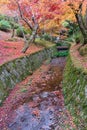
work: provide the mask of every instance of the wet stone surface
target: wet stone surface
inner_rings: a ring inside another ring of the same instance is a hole
[[[54,129],[57,125],[56,122],[58,122],[59,118],[58,113],[62,112],[63,111],[62,109],[62,105],[61,98],[59,98],[56,91],[52,92],[42,92],[42,93],[38,95],[34,95],[34,96],[31,102],[25,104],[20,106],[17,110],[14,111],[14,113],[12,113],[12,115],[8,115],[10,116],[10,120],[11,120],[9,125],[7,126],[11,129],[9,130],[50,130]],[[13,115],[14,115],[13,119],[11,119],[12,116]]]
[[[50,65],[50,67],[48,71],[43,74],[45,75],[40,76],[41,79],[37,82],[35,87],[33,87],[34,92],[30,91],[28,97],[27,97],[29,100],[26,99],[22,104],[20,104],[11,111],[9,113],[6,120],[7,128],[6,130],[73,130],[72,126],[73,127],[74,127],[72,119],[70,115],[66,109],[64,105],[64,99],[63,97],[61,84],[63,71],[65,64],[66,59],[64,58],[55,58],[57,59],[53,59]],[[40,90],[38,91],[35,90]],[[30,95],[31,93],[31,97]]]

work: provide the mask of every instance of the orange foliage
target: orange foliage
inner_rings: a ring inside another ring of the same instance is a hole
[[[56,0],[32,0],[33,1],[25,0],[21,0],[17,1],[19,2],[21,9],[23,12],[24,17],[26,17],[30,22],[33,15],[36,17],[36,18],[41,28],[43,27],[44,28],[43,24],[44,25],[48,28],[54,28],[59,26],[59,20],[61,19],[60,15],[62,14],[62,2],[59,0],[56,1]],[[10,2],[8,6],[10,9],[11,10],[16,10],[16,12],[18,8],[17,7],[16,0],[9,0]]]
[[[83,1],[83,9],[82,13],[84,14],[85,12],[87,1],[87,0],[65,0],[67,1],[57,0],[58,1],[54,0],[31,0],[33,1],[29,0],[20,0],[18,1],[20,5],[25,17],[29,19],[31,22],[31,17],[33,14],[37,16],[36,17],[40,26],[41,30],[43,28],[47,28],[47,30],[54,28],[58,28],[61,27],[61,23],[67,19],[70,20],[76,21],[74,14],[72,10],[69,5],[72,4],[75,10],[77,10],[79,5],[79,3]],[[10,8],[11,12],[12,10],[17,11],[17,7],[16,0],[0,0],[0,4],[3,3],[4,3],[4,6],[7,2],[9,6],[8,7]]]
[[[74,11],[77,11],[81,2],[83,1],[83,3],[82,14],[84,15],[86,9],[87,1],[85,0],[66,0],[68,1],[64,2],[64,13],[65,11],[64,16],[63,18],[66,19],[66,18],[70,20],[75,20]],[[73,7],[73,11],[72,9]]]
[[[0,0],[0,14],[8,14],[9,10],[8,12],[7,4],[9,3],[9,0]]]

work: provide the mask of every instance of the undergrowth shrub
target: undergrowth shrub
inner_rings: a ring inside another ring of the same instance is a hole
[[[23,33],[26,34],[28,33],[26,29],[23,27],[18,27],[16,31],[16,35],[19,37],[23,37]]]
[[[56,52],[55,56],[58,57],[64,57],[68,56],[69,52],[68,50],[64,51],[60,51]]]
[[[48,47],[52,46],[53,43],[49,41],[43,40],[45,39],[36,38],[35,41],[36,44],[39,45],[46,47]]]
[[[10,23],[9,22],[5,20],[1,20],[0,23],[0,30],[7,32],[10,31],[11,27]]]
[[[83,45],[85,46],[80,47],[80,50],[79,48],[80,55],[85,56],[87,56],[87,45]]]
[[[46,33],[41,36],[44,40],[51,41],[51,36],[48,34]]]
[[[3,20],[5,20],[5,16],[4,15],[0,15],[0,21]]]
[[[78,44],[79,43],[83,43],[83,37],[80,31],[78,31],[74,34],[73,38],[74,38],[76,43]]]
[[[50,41],[55,43],[57,39],[57,37],[55,36],[53,36],[47,33],[43,33],[45,34],[41,35],[41,38],[47,41]]]
[[[18,29],[19,28],[19,24],[18,23],[14,23],[13,21],[10,22],[11,28],[11,29],[15,28],[13,29]]]
[[[68,41],[58,41],[60,42],[56,43],[56,46],[65,46],[70,47],[70,43],[69,45]]]

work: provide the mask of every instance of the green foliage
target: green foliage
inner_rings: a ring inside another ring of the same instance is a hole
[[[4,15],[0,15],[0,21],[3,20],[5,20],[5,16]]]
[[[49,47],[53,45],[53,43],[49,41],[43,40],[45,39],[36,38],[35,40],[36,44],[46,47]]]
[[[68,36],[74,35],[73,34],[73,29],[69,29],[68,32]]]
[[[78,34],[75,38],[76,43],[80,43],[80,38]]]
[[[69,27],[69,23],[65,20],[62,24],[63,27],[68,28]]]
[[[19,24],[17,22],[16,23],[13,17],[8,16],[4,15],[0,15],[0,22],[3,20],[9,23],[11,27],[12,30],[13,26],[16,30],[19,26]]]
[[[15,23],[14,26],[15,29],[19,28],[19,24]]]
[[[27,34],[27,30],[23,27],[18,27],[16,31],[16,35],[19,37],[23,37],[23,33],[26,34]]]
[[[74,40],[73,36],[69,36],[71,37],[66,38],[66,41],[70,43],[74,42]]]
[[[15,28],[13,29],[18,29],[19,28],[19,24],[14,22],[15,21],[11,21],[9,22],[11,26],[11,29]]]
[[[47,41],[55,42],[56,41],[56,37],[49,35],[51,34],[45,33],[42,35],[41,34],[41,38]]]
[[[57,57],[61,57],[68,56],[69,50],[64,50],[56,52],[55,56]],[[67,41],[63,40],[65,41],[60,41],[57,43],[56,44],[57,48],[58,46],[65,47],[63,46],[70,48],[70,45]]]
[[[9,22],[14,21],[13,17],[12,17],[5,15],[0,14],[0,21],[3,20],[5,20]]]
[[[81,43],[82,44],[84,40],[81,32],[80,31],[76,31],[75,33],[74,31],[74,34],[69,36],[66,40],[67,42],[74,43],[78,43],[76,44]]]
[[[51,41],[51,36],[48,34],[46,33],[42,35],[41,38],[45,39],[43,40]]]
[[[0,30],[7,32],[10,31],[11,27],[11,26],[8,21],[4,20],[1,20],[0,23]]]
[[[51,41],[54,42],[55,42],[57,37],[53,36],[51,36]]]
[[[73,116],[73,119],[75,120],[73,120],[76,124],[78,128],[76,129],[86,130],[87,126],[87,101],[85,93],[85,89],[87,84],[87,73],[85,73],[83,72],[83,68],[79,69],[81,68],[77,68],[74,66],[74,62],[72,62],[71,58],[69,55],[67,62],[64,73],[63,84],[63,91],[65,99],[65,104],[70,111]],[[78,62],[78,59],[77,60]]]
[[[70,43],[69,45],[68,40],[64,41],[66,40],[62,41],[58,41],[60,42],[56,43],[57,46],[65,46],[70,47]]]
[[[26,26],[26,30],[27,34],[31,34],[30,35],[32,34],[32,30],[27,28]]]
[[[68,36],[70,36],[74,34],[75,32],[79,31],[79,27],[78,24],[69,20],[66,20],[62,23],[63,27],[64,27],[68,29]]]
[[[87,45],[83,45],[85,46],[80,47],[79,51],[82,56],[87,56]]]
[[[80,31],[78,31],[74,34],[73,38],[74,38],[76,43],[83,43],[83,37]]]
[[[60,51],[56,52],[55,56],[58,57],[63,57],[68,56],[69,52],[68,50],[64,51]]]

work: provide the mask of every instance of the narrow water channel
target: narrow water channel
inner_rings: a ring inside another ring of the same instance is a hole
[[[62,57],[60,58],[56,58],[51,61],[49,70],[46,73],[45,71],[43,78],[43,82],[38,83],[37,81],[36,86],[37,89],[41,89],[40,91],[33,94],[32,95],[29,99],[30,100],[26,100],[26,102],[16,108],[10,113],[9,114],[7,123],[8,127],[8,130],[67,130],[66,128],[67,126],[70,127],[69,130],[72,130],[71,126],[68,126],[72,124],[68,123],[70,124],[66,123],[69,122],[69,116],[64,105],[64,100],[62,92],[62,86],[61,81],[62,83],[62,78],[64,67],[66,62],[66,58]]]

